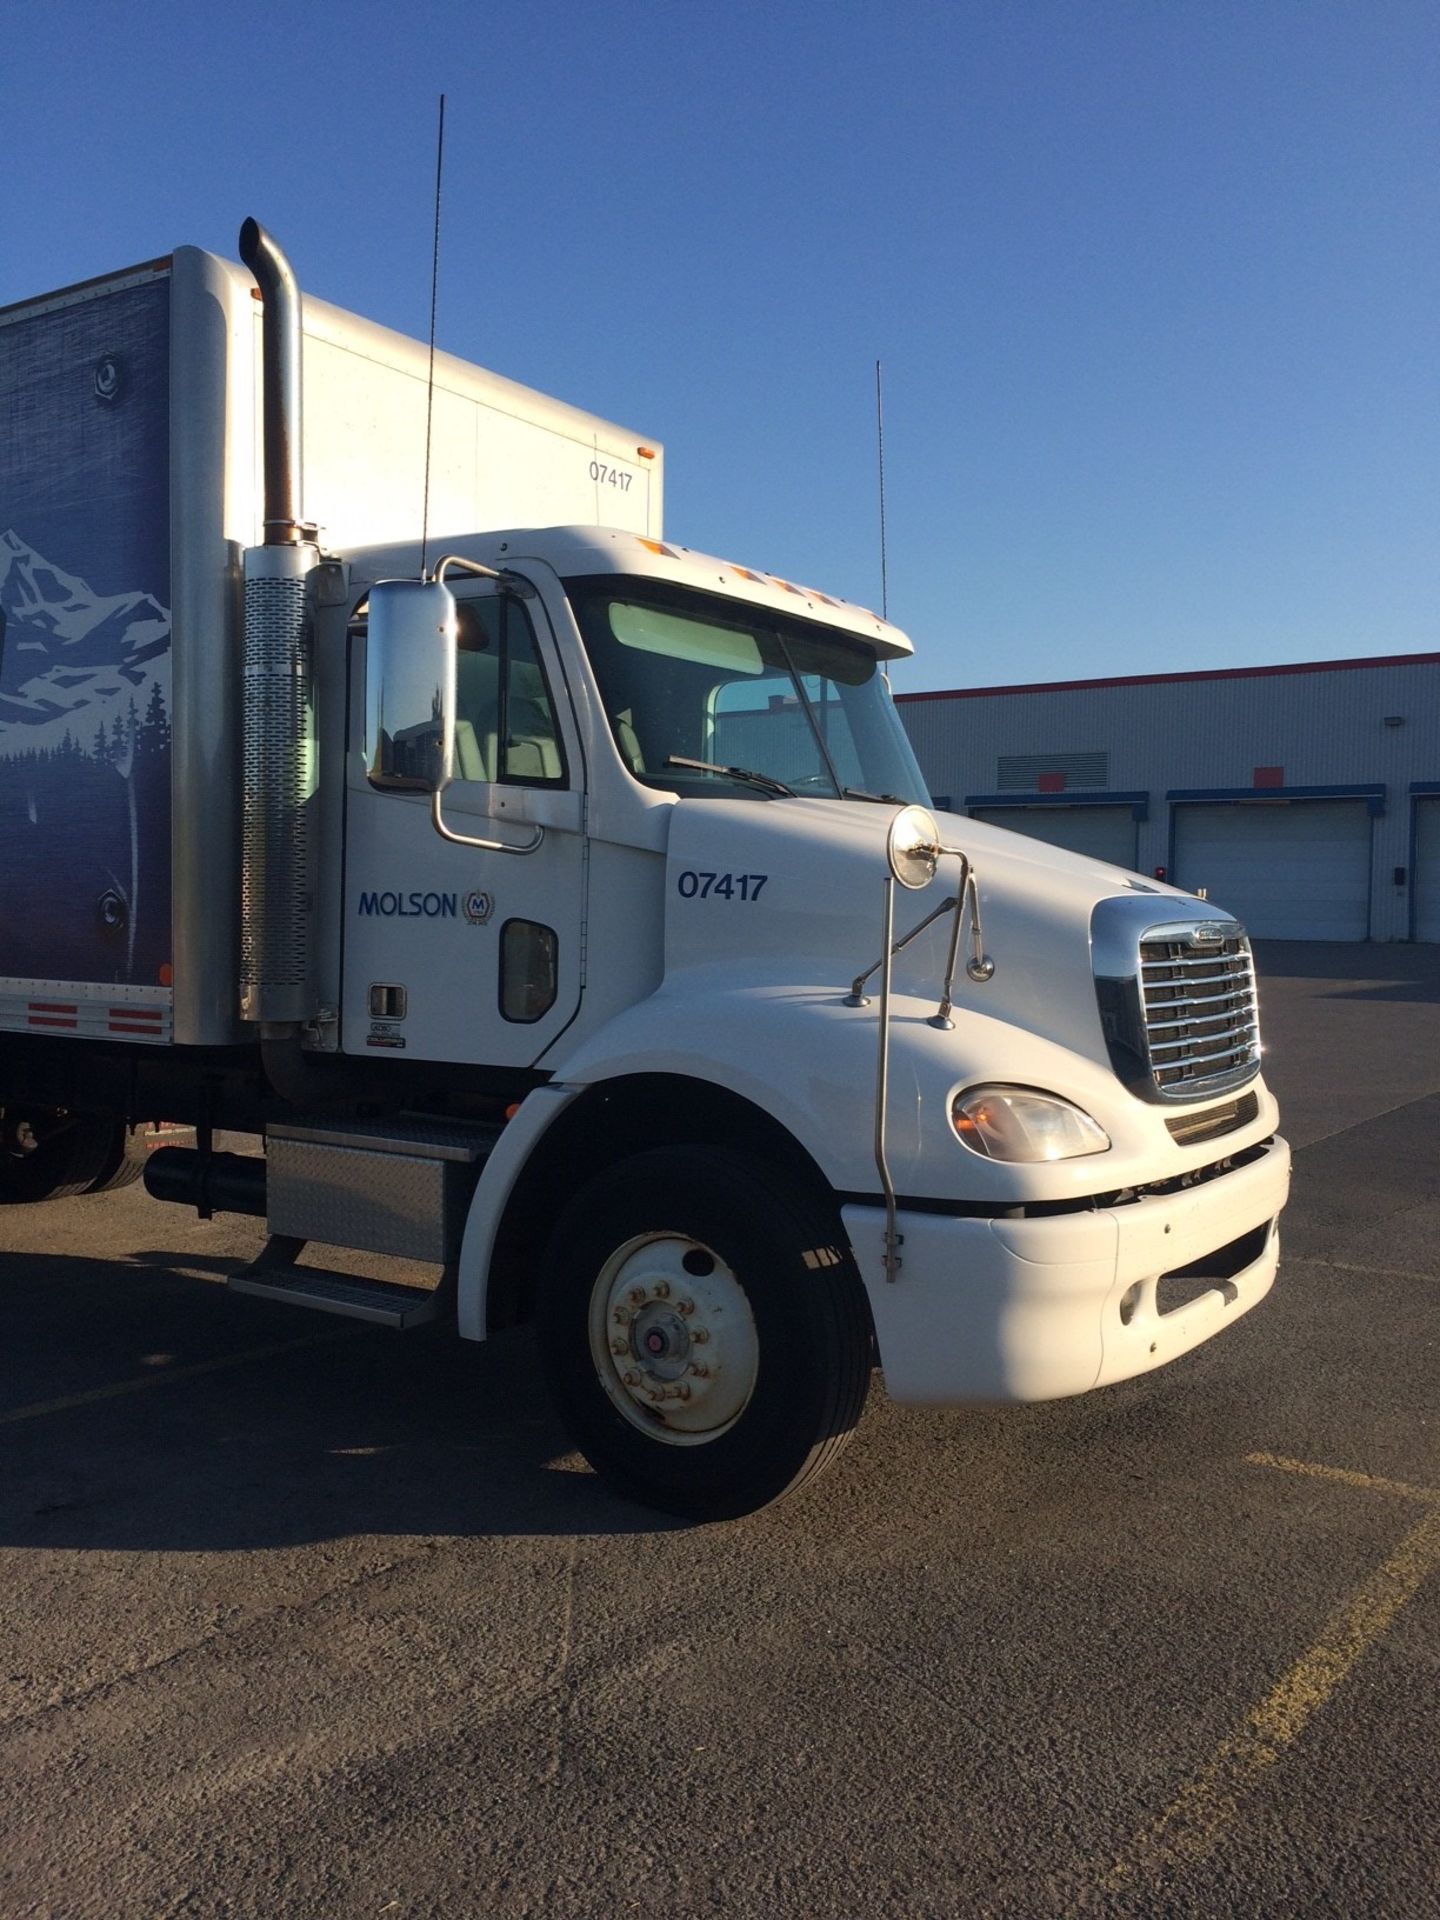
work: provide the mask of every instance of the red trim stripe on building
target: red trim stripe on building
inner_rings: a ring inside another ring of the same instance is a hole
[[[894,697],[897,703],[1076,691],[1117,687],[1229,680],[1401,666],[1422,666],[1440,664],[1440,652],[1354,658],[1227,669],[1200,670],[1036,683],[897,693]]]

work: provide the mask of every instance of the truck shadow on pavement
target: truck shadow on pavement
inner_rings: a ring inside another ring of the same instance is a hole
[[[119,1262],[26,1253],[0,1253],[0,1291],[10,1323],[0,1375],[0,1546],[198,1552],[282,1546],[352,1535],[562,1535],[655,1533],[684,1525],[614,1497],[575,1453],[551,1408],[530,1332],[516,1329],[478,1347],[435,1327],[401,1334],[229,1293],[197,1273],[229,1274],[240,1261],[141,1252]]]
[[[661,1536],[687,1525],[619,1499],[577,1457],[550,1405],[532,1332],[520,1328],[477,1347],[435,1328],[401,1335],[229,1293],[214,1281],[240,1262],[139,1252],[108,1262],[54,1255],[0,1254],[0,1292],[9,1331],[0,1373],[0,1548],[238,1554],[363,1538]],[[896,1493],[923,1474],[927,1505],[944,1516],[949,1545],[1010,1552],[1017,1532],[1065,1535],[1108,1510],[1131,1517],[1138,1483],[1193,1478],[1205,1459],[1224,1476],[1249,1448],[1275,1445],[1276,1421],[1251,1396],[1277,1332],[1269,1317],[1154,1376],[1051,1405],[917,1410],[890,1405],[876,1376],[860,1442],[813,1496],[845,1519],[835,1530],[851,1542],[893,1533]],[[802,1503],[783,1507],[782,1535],[803,1522]],[[769,1538],[774,1515],[743,1523]]]

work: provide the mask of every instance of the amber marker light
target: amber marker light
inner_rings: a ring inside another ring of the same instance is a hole
[[[655,449],[644,446],[638,446],[636,450],[638,457],[645,460],[653,460],[657,457]]]

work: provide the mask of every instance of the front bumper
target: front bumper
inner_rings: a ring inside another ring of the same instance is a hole
[[[1273,1283],[1279,1252],[1277,1218],[1288,1195],[1290,1155],[1287,1143],[1276,1137],[1256,1159],[1193,1188],[1094,1211],[1015,1219],[976,1219],[901,1209],[902,1265],[895,1283],[887,1283],[883,1267],[884,1210],[867,1206],[847,1206],[842,1216],[870,1301],[888,1394],[899,1402],[938,1405],[978,1401],[1036,1401],[1065,1397],[1149,1371],[1194,1348],[1256,1305]],[[1176,1283],[1175,1291],[1192,1295],[1168,1311],[1162,1280],[1198,1263],[1212,1284]]]

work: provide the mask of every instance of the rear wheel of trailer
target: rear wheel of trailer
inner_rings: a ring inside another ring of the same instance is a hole
[[[145,1159],[142,1139],[123,1122],[110,1116],[75,1113],[67,1110],[11,1107],[0,1118],[0,1204],[32,1203],[112,1190],[131,1184],[141,1176]]]

